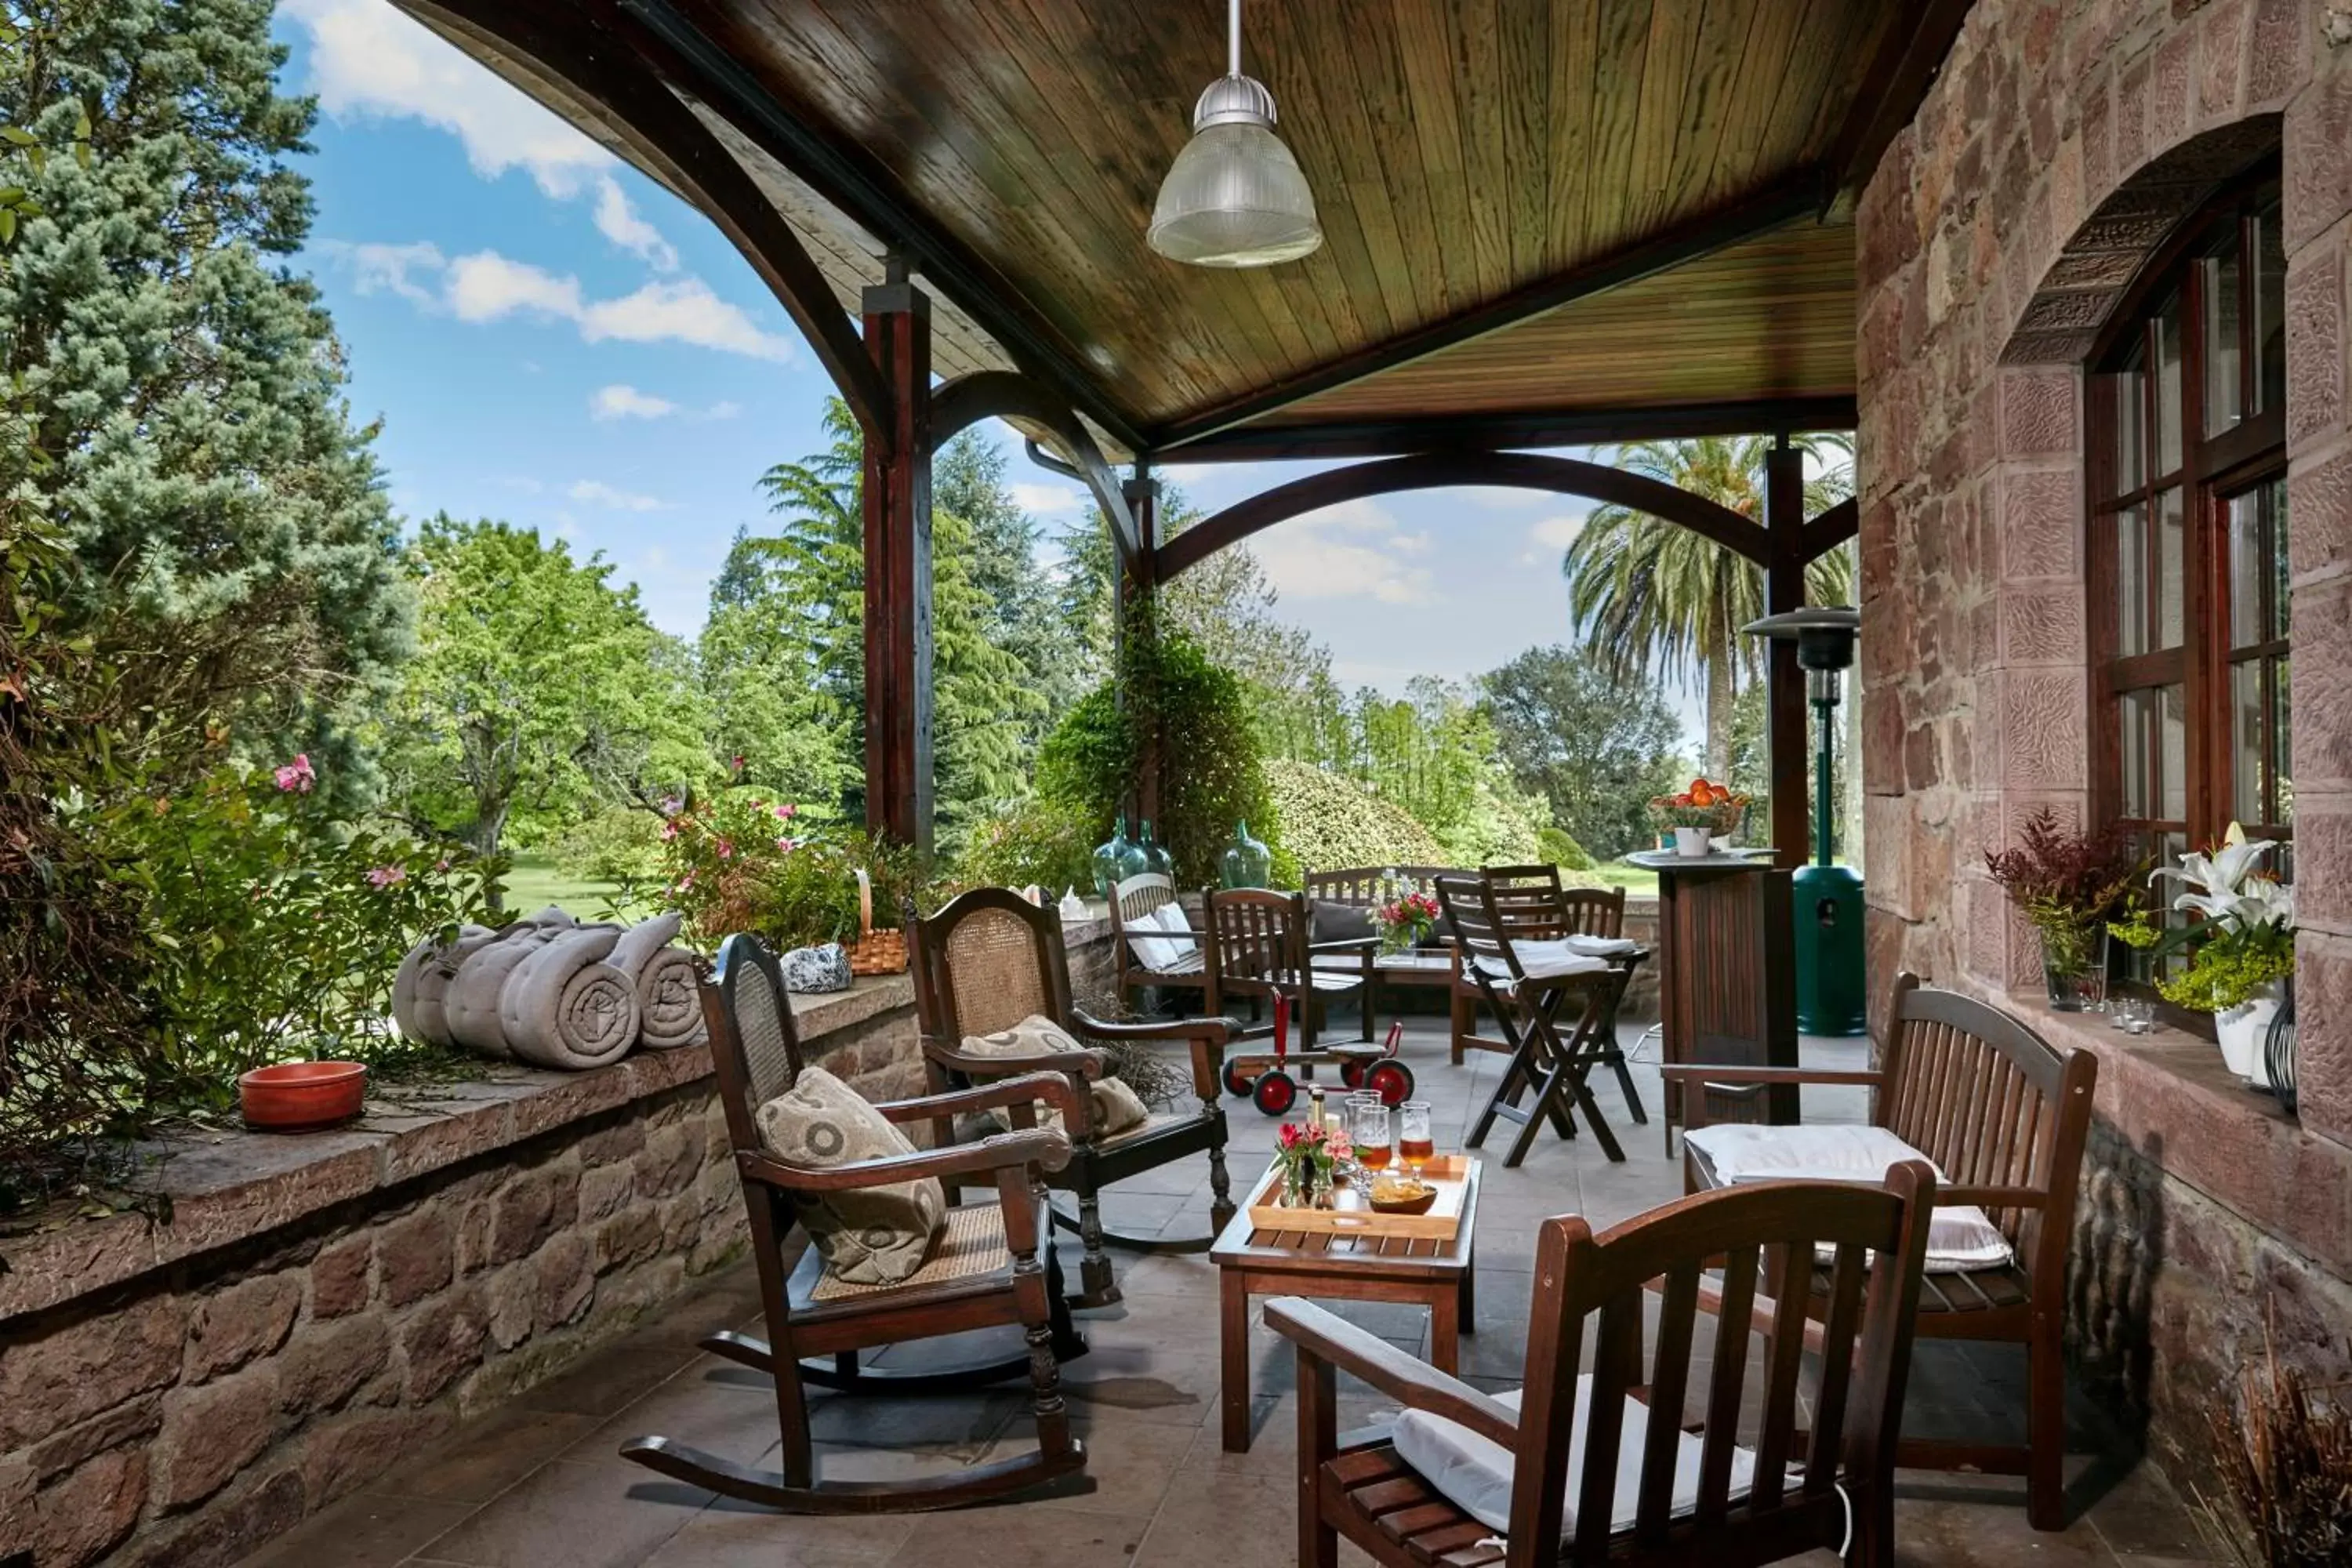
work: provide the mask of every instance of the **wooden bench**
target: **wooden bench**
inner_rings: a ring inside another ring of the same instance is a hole
[[[2005,1268],[1927,1275],[1920,1295],[1918,1333],[1924,1337],[2020,1343],[2028,1354],[2026,1441],[2021,1445],[1986,1445],[1906,1439],[1900,1462],[1910,1467],[2024,1475],[2030,1521],[2037,1530],[2064,1528],[2063,1334],[2066,1266],[2083,1159],[2092,1112],[2097,1061],[2088,1052],[2055,1048],[2014,1017],[1971,997],[1926,987],[1908,973],[1896,980],[1879,1068],[1864,1072],[1689,1064],[1666,1066],[1668,1078],[1700,1086],[1860,1085],[1873,1089],[1872,1121],[1926,1154],[1944,1175],[1937,1204],[1981,1207],[2011,1243],[2016,1260]],[[1685,1143],[1685,1184],[1694,1192],[1720,1184],[1705,1159]],[[1683,1096],[1690,1127],[1703,1126],[1711,1095]],[[1815,1279],[1811,1316],[1826,1307],[1825,1280]]]

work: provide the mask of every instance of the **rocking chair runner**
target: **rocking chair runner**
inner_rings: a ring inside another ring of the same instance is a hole
[[[1079,1012],[1073,1004],[1059,913],[1001,888],[966,891],[927,919],[909,913],[907,923],[927,1069],[934,1093],[1040,1069],[1065,1074],[1080,1110],[1065,1122],[1071,1142],[1069,1162],[1047,1178],[1049,1187],[1076,1194],[1079,1213],[1075,1223],[1056,1210],[1055,1221],[1079,1233],[1085,1245],[1078,1306],[1104,1306],[1120,1300],[1105,1244],[1146,1252],[1205,1252],[1234,1212],[1224,1158],[1228,1125],[1217,1097],[1223,1048],[1234,1026],[1215,1016],[1149,1024],[1106,1022]],[[1034,1015],[1045,1016],[1076,1037],[1108,1042],[1183,1042],[1189,1047],[1191,1077],[1199,1109],[1151,1116],[1142,1126],[1108,1135],[1095,1130],[1088,1081],[1100,1071],[1100,1059],[1092,1050],[1029,1058],[968,1055],[961,1047],[967,1037],[1005,1030]],[[1124,1236],[1106,1230],[1100,1216],[1100,1193],[1107,1185],[1206,1151],[1212,1192],[1210,1229],[1202,1236],[1172,1239]],[[937,1127],[940,1143],[952,1141],[953,1128],[943,1119]]]
[[[1393,1568],[1533,1568],[1537,1563],[1752,1566],[1853,1541],[1863,1568],[1893,1568],[1893,1485],[1898,1430],[1935,1183],[1924,1163],[1899,1164],[1880,1188],[1781,1183],[1684,1199],[1594,1237],[1580,1217],[1551,1218],[1539,1230],[1524,1387],[1501,1400],[1425,1365],[1368,1331],[1296,1298],[1268,1303],[1266,1321],[1298,1347],[1298,1561],[1304,1568],[1335,1568],[1339,1534]],[[1810,1439],[1799,1435],[1800,1337],[1817,1245],[1835,1249],[1822,1355],[1803,1394],[1815,1418]],[[1339,1436],[1335,1410],[1338,1372],[1346,1371],[1408,1407],[1391,1429]],[[1705,1269],[1722,1268],[1722,1311],[1709,1347],[1694,1348]],[[1760,1390],[1760,1426],[1753,1448],[1737,1443],[1745,1389]],[[1781,1327],[1750,1377],[1750,1314]],[[1654,1357],[1643,1365],[1643,1296],[1661,1294]],[[1578,1374],[1588,1317],[1597,1313],[1592,1373]],[[1684,1425],[1693,1394],[1704,1401],[1703,1420]]]
[[[703,1349],[772,1375],[782,1431],[782,1472],[759,1470],[660,1436],[635,1437],[621,1447],[623,1457],[691,1485],[799,1514],[939,1510],[1020,1491],[1085,1469],[1059,1387],[1058,1363],[1085,1352],[1064,1308],[1042,1173],[1061,1167],[1070,1150],[1063,1133],[1035,1126],[1034,1105],[1043,1100],[1073,1118],[1079,1103],[1061,1073],[1032,1073],[957,1094],[877,1105],[883,1117],[901,1126],[982,1109],[1002,1108],[1015,1130],[983,1142],[818,1168],[792,1164],[765,1152],[756,1123],[759,1107],[791,1089],[803,1067],[778,963],[756,938],[741,934],[728,939],[701,995],[726,1122],[741,1180],[770,1338],[766,1343],[729,1331],[703,1340]],[[892,1482],[829,1482],[819,1479],[809,1425],[808,1385],[854,1389],[875,1384],[905,1392],[969,1387],[1025,1373],[1030,1379],[1039,1447],[1009,1459],[940,1476]],[[787,1279],[783,1245],[799,1221],[798,1207],[834,1194],[922,1179],[992,1176],[996,1202],[952,1208],[922,1268],[896,1285],[850,1284],[828,1275],[812,1246]],[[1024,1351],[994,1363],[947,1371],[897,1374],[858,1364],[858,1351],[1002,1324],[1024,1329]]]
[[[1558,939],[1559,911],[1523,896],[1507,910],[1493,876],[1439,878],[1435,885],[1444,920],[1460,952],[1462,973],[1475,985],[1508,1042],[1510,1057],[1491,1097],[1465,1139],[1466,1146],[1479,1148],[1498,1117],[1519,1127],[1503,1163],[1515,1168],[1525,1160],[1540,1125],[1548,1121],[1564,1140],[1576,1137],[1575,1112],[1580,1107],[1610,1161],[1622,1163],[1625,1154],[1589,1089],[1589,1074],[1611,1060],[1612,1046],[1605,1026],[1623,987],[1623,970],[1598,961],[1570,973],[1529,974],[1518,942]],[[1580,1003],[1577,1017],[1564,1037],[1559,1021],[1563,1003],[1572,995]]]

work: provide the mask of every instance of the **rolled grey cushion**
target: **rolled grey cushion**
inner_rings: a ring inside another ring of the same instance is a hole
[[[830,1274],[856,1285],[901,1283],[920,1269],[947,1212],[944,1188],[935,1177],[796,1200],[799,1216]],[[791,1089],[758,1108],[757,1121],[762,1143],[776,1158],[803,1167],[827,1168],[916,1152],[900,1130],[843,1081],[821,1068],[804,1068]]]
[[[532,1064],[564,1070],[584,1070],[617,1061],[635,1041],[640,1023],[635,990],[629,979],[604,961],[622,935],[618,926],[598,926],[560,931],[515,966],[500,994],[499,1012],[505,1040],[513,1056]]]
[[[691,1045],[706,1037],[698,988],[699,973],[694,954],[670,945],[680,928],[681,918],[675,911],[638,924],[624,934],[605,962],[629,978],[639,1002],[641,1043],[648,1048],[667,1049]]]
[[[410,1040],[446,1048],[453,1046],[446,1013],[446,988],[464,958],[495,938],[492,929],[469,923],[462,926],[455,941],[445,945],[429,939],[417,944],[404,960],[394,983],[394,1016],[400,1034]]]
[[[510,1056],[499,1009],[502,988],[516,967],[546,942],[553,932],[528,921],[519,921],[496,932],[491,940],[465,957],[445,994],[445,1014],[452,1043],[496,1058]]]

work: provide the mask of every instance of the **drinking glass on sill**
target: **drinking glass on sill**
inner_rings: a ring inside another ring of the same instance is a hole
[[[1408,1100],[1398,1108],[1398,1155],[1415,1177],[1419,1177],[1423,1166],[1433,1155],[1431,1104],[1426,1100]]]
[[[1391,1144],[1391,1114],[1387,1104],[1376,1094],[1350,1100],[1352,1120],[1350,1134],[1357,1168],[1357,1190],[1365,1194],[1370,1193],[1374,1176],[1389,1165],[1393,1152]]]

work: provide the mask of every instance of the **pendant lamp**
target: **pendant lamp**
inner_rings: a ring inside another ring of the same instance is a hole
[[[1276,107],[1269,89],[1241,72],[1241,0],[1229,0],[1228,73],[1204,89],[1194,108],[1192,137],[1176,157],[1159,192],[1147,238],[1154,251],[1183,264],[1221,268],[1262,267],[1300,258],[1319,248],[1322,238],[1312,194],[1295,158],[1275,131]]]

